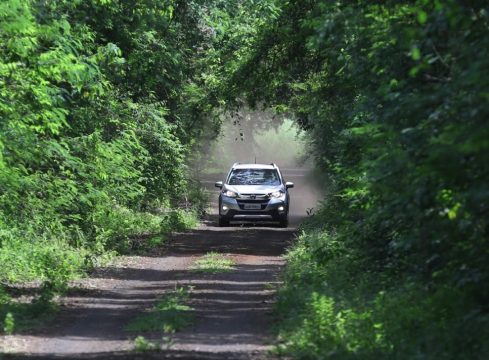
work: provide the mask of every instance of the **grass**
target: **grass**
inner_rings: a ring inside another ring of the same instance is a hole
[[[192,324],[194,320],[191,307],[185,304],[185,302],[188,298],[188,290],[185,288],[178,288],[177,290],[161,299],[156,305],[145,314],[138,317],[131,321],[125,328],[126,331],[133,332],[142,332],[161,331],[165,333],[173,333]]]
[[[173,344],[173,339],[169,336],[165,336],[160,339],[162,340],[147,340],[144,336],[138,335],[134,340],[134,350],[137,352],[145,352],[165,350],[169,350]]]
[[[213,252],[210,252],[205,255],[199,259],[195,261],[191,269],[197,272],[210,273],[214,273],[227,272],[232,270],[235,264],[233,260],[225,258],[225,256],[221,254]]]
[[[53,302],[42,299],[42,297],[36,299],[31,303],[19,303],[4,296],[0,302],[0,334],[12,334],[17,332],[35,328],[45,325],[52,321],[57,312],[58,308]]]
[[[134,340],[134,347],[135,351],[139,352],[154,351],[159,349],[159,343],[157,342],[148,340],[142,336],[137,336]]]

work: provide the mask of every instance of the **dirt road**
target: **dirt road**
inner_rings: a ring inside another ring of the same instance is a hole
[[[216,227],[216,215],[211,215],[194,231],[175,235],[162,247],[145,256],[122,257],[115,265],[97,270],[90,278],[82,280],[77,284],[78,288],[59,300],[63,309],[49,327],[32,333],[0,337],[0,349],[9,354],[5,358],[26,359],[264,359],[274,340],[270,330],[273,321],[271,309],[284,260],[282,256],[286,248],[294,239],[295,227],[305,214],[305,209],[291,209],[291,227],[286,229],[263,225],[232,226],[228,228]],[[157,301],[180,286],[190,289],[186,303],[193,309],[194,320],[193,324],[173,334],[164,335],[160,332],[140,333],[129,333],[124,329],[129,322],[154,305]],[[217,252],[234,261],[235,265],[232,271],[221,273],[200,273],[190,270],[195,261],[210,252]],[[134,352],[134,340],[137,335],[142,335],[149,341],[158,342],[162,350],[155,352]]]

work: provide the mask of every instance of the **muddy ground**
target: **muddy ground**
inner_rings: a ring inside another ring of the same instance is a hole
[[[234,224],[226,228],[218,228],[216,214],[210,214],[196,230],[186,233],[174,234],[171,239],[162,246],[143,256],[123,256],[112,266],[98,269],[89,278],[76,282],[76,289],[59,299],[61,311],[49,325],[44,328],[20,334],[0,337],[0,353],[7,359],[267,359],[275,340],[271,329],[274,323],[272,308],[280,281],[280,273],[285,263],[283,256],[288,246],[294,241],[296,228],[312,205],[312,200],[305,194],[292,203],[289,229],[281,229],[272,224]],[[127,332],[124,328],[133,319],[148,310],[158,300],[179,287],[190,289],[187,304],[193,308],[194,319],[193,324],[173,334]],[[195,261],[211,251],[223,254],[236,264],[233,271],[213,274],[195,272],[190,269]],[[134,338],[142,334],[147,340],[160,342],[161,351],[139,353],[134,351]],[[296,182],[296,190],[303,182],[303,171],[295,170],[285,174],[287,179]],[[292,202],[295,196],[292,189]]]

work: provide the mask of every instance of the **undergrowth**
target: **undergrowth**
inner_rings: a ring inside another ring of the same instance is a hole
[[[141,336],[137,336],[134,340],[134,350],[138,352],[154,351],[159,349],[159,343],[154,341],[147,340],[145,337]]]
[[[93,267],[102,265],[116,254],[129,253],[136,251],[140,236],[151,234],[145,242],[144,249],[148,250],[162,243],[170,231],[175,230],[180,231],[194,227],[198,220],[194,211],[177,210],[163,214],[135,213],[125,210],[117,210],[100,221],[100,227],[95,241],[77,246],[69,238],[40,238],[32,237],[28,240],[19,236],[11,236],[3,239],[0,249],[0,284],[4,284],[0,289],[0,321],[4,325],[0,327],[0,332],[10,333],[28,328],[46,322],[57,309],[52,300],[54,296],[64,292],[69,281],[82,277]],[[29,282],[41,285],[31,303],[20,304],[12,298],[7,290]]]
[[[281,343],[276,349],[277,353],[290,355],[298,359],[482,359],[489,353],[489,316],[477,305],[477,301],[461,288],[444,283],[429,286],[416,276],[401,274],[386,267],[379,267],[350,244],[341,241],[336,233],[309,229],[303,232],[294,248],[287,255],[288,265],[285,275],[285,285],[280,291],[276,310],[280,317],[279,336]]]
[[[0,308],[0,330],[5,334],[11,334],[42,326],[52,321],[58,309],[57,305],[51,301],[52,294],[44,290],[39,297],[30,303],[21,303],[13,301],[3,294],[4,298],[0,298],[1,303]]]
[[[98,2],[4,0],[0,2],[0,43],[16,46],[0,46],[0,250],[0,332],[16,332],[24,319],[34,318],[51,306],[53,297],[63,291],[69,280],[82,276],[94,266],[100,266],[115,254],[132,253],[147,237],[157,247],[169,232],[185,230],[195,225],[204,205],[205,198],[197,184],[191,182],[187,164],[190,154],[203,135],[205,128],[214,125],[210,104],[205,104],[207,88],[201,80],[204,54],[192,50],[204,45],[200,6],[177,6],[156,1],[150,4]],[[19,300],[18,291],[28,288],[33,291]],[[166,68],[169,63],[168,74],[160,74],[156,69]],[[19,305],[18,301],[34,299],[32,304]],[[129,28],[124,14],[133,14]],[[115,24],[118,29],[117,34],[106,31]],[[159,50],[148,52],[149,46]]]

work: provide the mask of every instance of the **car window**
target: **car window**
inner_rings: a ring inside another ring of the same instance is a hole
[[[229,177],[228,183],[231,185],[280,185],[280,179],[278,174],[275,169],[233,169]]]

